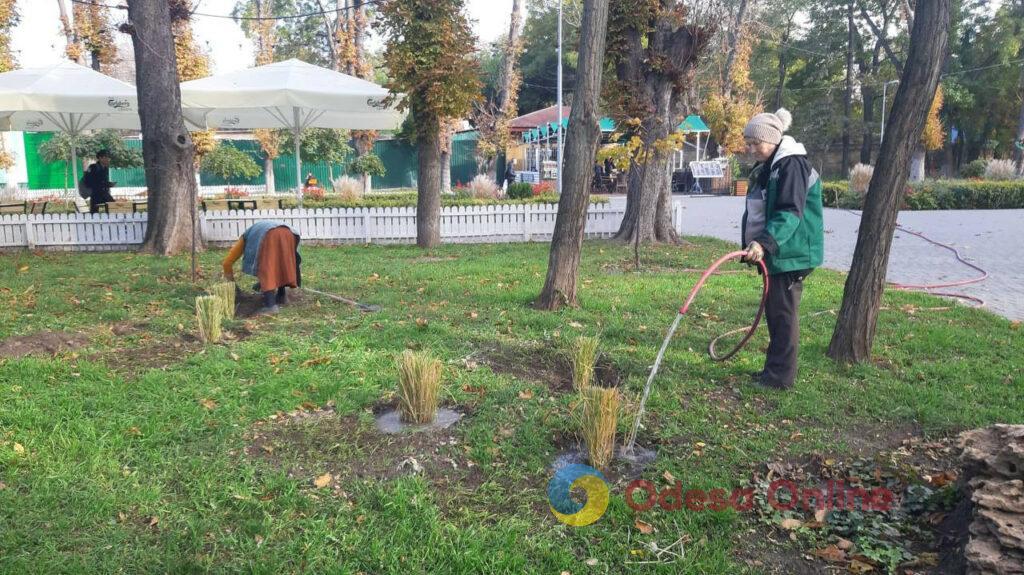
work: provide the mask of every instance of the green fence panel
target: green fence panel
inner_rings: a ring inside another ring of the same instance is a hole
[[[116,182],[118,187],[146,187],[145,172],[144,168],[140,166],[131,168],[110,168],[110,180]],[[141,151],[142,144],[141,140],[135,139],[128,139],[123,142],[125,147]]]
[[[51,139],[54,134],[46,132],[24,132],[23,136],[29,189],[53,189],[74,187],[71,181],[72,177],[70,167],[67,162],[45,162],[38,152],[38,147]],[[65,181],[65,168],[67,168],[67,176]]]
[[[415,146],[400,140],[380,140],[374,143],[374,153],[380,157],[386,170],[385,176],[373,177],[374,188],[416,188],[418,159]],[[53,137],[53,133],[35,133],[25,132],[24,137],[29,189],[59,189],[65,187],[65,169],[67,162],[44,162],[38,153],[38,147]],[[453,185],[468,183],[476,174],[476,134],[458,134],[452,144],[451,179]],[[289,154],[280,156],[274,160],[275,191],[282,192],[293,190],[296,182],[296,175],[294,157]],[[302,164],[302,181],[310,171],[318,178],[322,186],[329,189],[331,178],[347,174],[347,164],[328,165],[322,162]],[[200,171],[200,184],[206,186],[258,186],[265,183],[263,173],[253,178],[224,178]],[[142,167],[125,169],[111,168],[111,179],[121,187],[145,187],[145,172]],[[222,140],[220,145],[231,145],[249,154],[262,170],[264,164],[258,142],[251,140]],[[126,139],[124,145],[141,150],[142,142],[137,139]],[[68,169],[67,188],[75,187]],[[499,161],[499,173],[504,169]]]

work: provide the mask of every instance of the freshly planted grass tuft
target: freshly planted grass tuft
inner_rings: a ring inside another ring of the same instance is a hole
[[[236,299],[235,301],[236,291],[236,287],[234,282],[226,282],[213,285],[210,289],[210,294],[217,297],[220,301],[222,318],[230,320],[234,319],[235,315]]]
[[[597,351],[600,341],[598,337],[593,337],[581,336],[576,339],[573,345],[571,353],[572,365],[572,377],[574,389],[579,392],[585,390],[591,385],[594,374],[594,368],[597,356]]]
[[[200,296],[196,298],[196,313],[198,329],[201,339],[205,342],[217,342],[221,339],[222,302],[218,296]]]
[[[399,391],[401,418],[408,423],[425,424],[433,422],[437,411],[442,369],[441,361],[424,352],[414,352],[406,349],[399,361]]]
[[[581,391],[582,410],[581,433],[588,450],[590,464],[597,469],[606,469],[614,457],[615,449],[615,438],[619,413],[621,404],[621,397],[618,389],[592,386]]]

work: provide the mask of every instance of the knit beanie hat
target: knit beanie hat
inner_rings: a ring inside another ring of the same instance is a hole
[[[744,129],[743,134],[745,138],[757,139],[775,145],[781,143],[784,133],[788,130],[792,123],[792,116],[790,112],[784,108],[781,108],[774,113],[761,113],[754,116],[747,124]]]

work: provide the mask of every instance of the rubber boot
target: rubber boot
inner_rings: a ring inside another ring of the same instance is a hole
[[[262,292],[264,307],[259,310],[258,314],[264,315],[275,314],[279,312],[279,308],[275,300],[276,295],[274,290],[271,290]]]

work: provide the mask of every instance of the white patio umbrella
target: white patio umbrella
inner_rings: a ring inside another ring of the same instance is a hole
[[[136,87],[69,61],[64,62],[46,67],[21,69],[0,74],[0,131],[64,131],[76,139],[86,129],[115,129],[140,130]],[[72,145],[72,164],[74,180],[77,186],[78,173],[76,145]]]
[[[404,115],[385,103],[389,91],[374,83],[297,60],[290,60],[183,83],[181,89],[183,111],[188,121],[212,129],[289,129],[294,135],[297,193],[300,206],[302,182],[300,140],[302,130],[312,127],[365,130],[395,130],[401,123]]]

